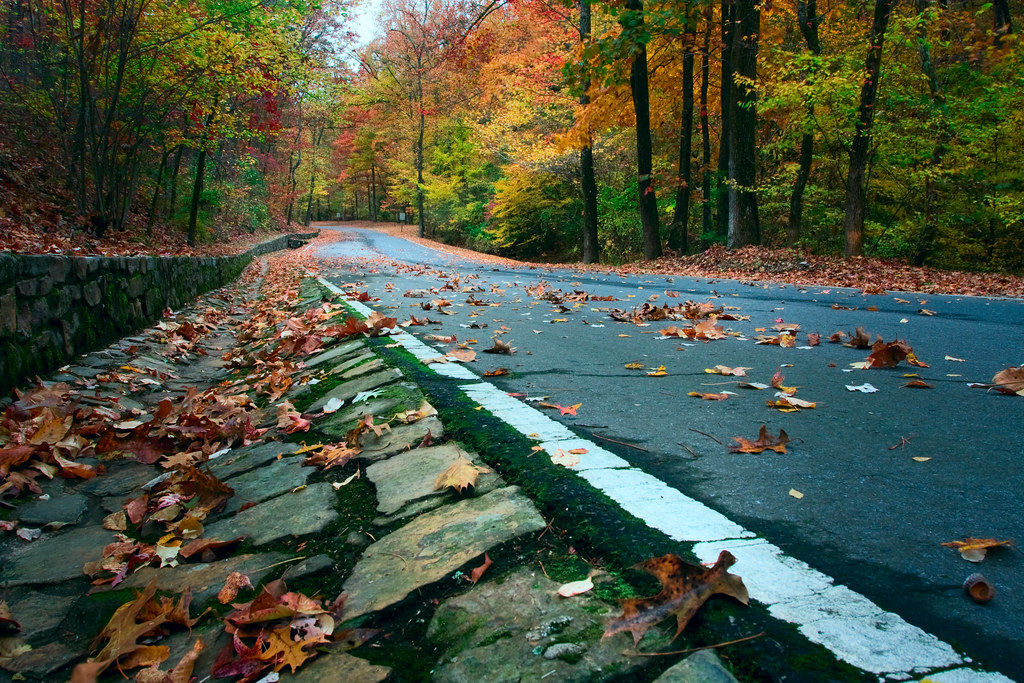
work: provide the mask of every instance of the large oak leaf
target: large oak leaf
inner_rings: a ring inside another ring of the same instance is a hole
[[[650,628],[671,616],[675,616],[677,623],[676,638],[682,632],[691,618],[712,595],[719,593],[731,596],[744,604],[748,603],[748,592],[739,576],[727,573],[727,569],[736,562],[736,558],[727,550],[722,550],[714,566],[709,569],[688,564],[676,555],[670,554],[646,560],[635,567],[655,576],[662,583],[662,589],[656,596],[645,598],[632,598],[621,601],[622,615],[613,620],[606,628],[603,638],[619,632],[628,631],[633,634],[634,644],[638,643]]]

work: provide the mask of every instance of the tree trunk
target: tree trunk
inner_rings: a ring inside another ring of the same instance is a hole
[[[733,79],[732,46],[735,34],[734,22],[736,14],[734,0],[721,0],[721,67],[720,90],[720,115],[721,123],[718,156],[718,168],[716,176],[717,236],[721,238],[727,236],[729,221],[729,166],[732,128],[731,124],[732,106],[730,99],[732,95]]]
[[[684,254],[688,251],[688,225],[691,191],[691,165],[694,97],[693,88],[694,44],[695,36],[688,18],[684,38],[683,71],[683,106],[680,133],[678,168],[678,185],[676,191],[676,201],[672,225],[668,239],[669,248]]]
[[[732,42],[732,63],[735,75],[731,94],[729,176],[729,217],[727,247],[732,248],[760,244],[759,222],[756,189],[756,128],[757,124],[755,87],[760,16],[755,0],[736,0],[737,24],[738,31]]]
[[[418,60],[417,80],[419,115],[419,127],[416,151],[417,189],[416,195],[418,219],[418,237],[425,238],[425,216],[424,205],[425,201],[423,169],[424,161],[424,148],[425,118],[423,96],[422,73],[422,62]]]
[[[652,142],[650,127],[650,112],[647,57],[646,45],[642,36],[638,36],[633,52],[630,83],[636,121],[636,135],[639,209],[643,239],[643,257],[648,260],[660,257],[662,253],[659,232],[659,221],[653,177]],[[644,24],[642,0],[626,0],[627,13],[622,20],[625,28],[642,33]]]
[[[997,47],[1002,46],[1002,37],[1013,32],[1012,20],[1009,7],[1008,0],[993,0],[993,12],[995,43]]]
[[[598,225],[597,208],[597,189],[592,146],[588,135],[588,142],[580,149],[580,164],[583,207],[582,223],[583,241],[583,263],[596,263],[599,259]],[[580,18],[579,29],[580,43],[583,44],[589,41],[591,33],[591,15],[590,0],[580,0],[579,4]],[[585,107],[590,101],[588,93],[590,82],[589,79],[583,81],[579,103]]]
[[[167,163],[171,150],[166,150],[162,156],[155,183],[154,190],[147,217],[146,227],[145,229],[148,236],[152,236],[152,226],[154,221],[159,198],[162,187],[164,175],[167,167]]]
[[[952,134],[949,122],[948,111],[938,73],[931,56],[927,32],[927,24],[925,14],[928,10],[929,0],[916,0],[915,9],[919,15],[918,55],[922,70],[928,81],[932,103],[940,118],[940,126],[930,162],[931,168],[938,168],[947,150],[947,146]],[[924,213],[922,230],[910,258],[912,265],[923,266],[934,248],[938,232],[938,190],[932,173],[926,173],[924,181]]]
[[[197,222],[198,212],[205,174],[207,151],[204,145],[200,150],[198,155],[196,172],[190,208],[189,219],[187,234],[187,242],[189,246],[195,246],[197,237]]]
[[[862,86],[853,142],[850,152],[845,202],[844,231],[845,244],[844,253],[846,257],[862,255],[866,195],[865,178],[870,146],[872,125],[879,80],[884,38],[892,8],[893,0],[875,0],[873,21],[869,39],[869,49],[865,63],[864,82]]]
[[[169,217],[173,215],[176,206],[178,187],[178,181],[182,157],[185,145],[179,145],[175,155],[175,159],[170,180],[170,187],[168,199],[167,208],[165,215]]]
[[[705,7],[705,29],[702,47],[701,80],[700,89],[700,118],[703,174],[702,183],[702,223],[701,248],[706,249],[709,245],[709,241],[713,233],[711,188],[712,184],[711,152],[708,105],[708,98],[710,67],[710,41],[712,26],[712,6],[709,2]]]
[[[811,101],[807,105],[807,116],[804,124],[805,130],[801,139],[799,167],[791,197],[787,236],[787,242],[790,247],[794,246],[799,239],[802,228],[803,194],[810,175],[813,161],[814,141],[814,131],[808,127],[812,125],[814,114],[814,105]],[[816,0],[797,0],[797,19],[799,29],[805,40],[808,50],[815,56],[820,55],[821,49],[818,30],[820,19],[816,12]],[[813,82],[809,76],[805,81],[808,86]]]
[[[371,218],[373,222],[378,222],[378,217],[377,185],[376,182],[375,165],[371,159]]]

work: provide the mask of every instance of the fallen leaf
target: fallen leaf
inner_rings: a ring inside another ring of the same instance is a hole
[[[904,342],[898,339],[888,343],[879,338],[872,346],[872,351],[866,359],[866,368],[872,368],[895,367],[912,353],[912,348]]]
[[[729,393],[703,393],[695,391],[688,392],[688,396],[698,397],[704,400],[724,400],[729,397]]]
[[[323,408],[323,412],[328,414],[333,413],[340,409],[343,405],[343,401],[335,397],[333,397],[327,401]]]
[[[447,357],[460,362],[471,362],[476,360],[476,352],[470,349],[463,349],[459,348],[448,351],[446,355]]]
[[[566,415],[577,416],[577,411],[582,405],[582,403],[578,403],[571,406],[561,406],[556,404],[555,407],[560,411],[560,415]]]
[[[932,458],[931,457],[919,456],[915,456],[911,459],[918,462],[926,462],[931,460]]]
[[[742,437],[732,437],[740,445],[734,446],[729,446],[729,452],[760,453],[766,450],[772,450],[778,453],[786,454],[786,445],[789,441],[789,438],[785,431],[780,429],[778,437],[772,437],[767,430],[766,426],[762,424],[759,431],[759,435],[757,441],[751,441]]]
[[[473,569],[470,574],[470,583],[475,585],[486,571],[493,563],[486,552],[483,564]]]
[[[500,376],[504,376],[510,374],[510,370],[506,368],[497,368],[497,369],[486,371],[484,372],[484,376],[489,377]]]
[[[642,363],[635,362],[631,362],[624,365],[625,369],[638,370],[643,370],[646,366]]]
[[[722,365],[717,365],[713,368],[706,368],[704,371],[711,374],[719,374],[725,376],[746,376],[746,371],[754,368],[748,367],[739,367],[739,366],[732,368]]]
[[[567,583],[562,585],[557,592],[559,596],[566,598],[581,594],[589,591],[593,589],[594,585],[591,578],[587,577],[586,579]]]
[[[459,458],[435,479],[434,490],[441,490],[450,487],[463,494],[470,487],[475,485],[479,474],[488,472],[491,470],[476,465],[460,453]]]
[[[568,450],[568,453],[576,455],[580,455],[588,453],[588,450],[585,448],[573,448]]]
[[[239,572],[232,572],[227,577],[224,585],[217,594],[217,598],[221,605],[227,604],[235,600],[239,591],[243,588],[247,588],[252,589],[253,587],[250,581],[249,577]]]
[[[995,375],[992,380],[995,389],[1003,393],[1014,394],[1024,396],[1024,365],[1018,367],[1014,366],[1002,370]]]
[[[553,464],[560,465],[566,467],[572,467],[580,463],[580,458],[575,454],[571,454],[566,452],[561,449],[557,449],[555,454],[551,455],[550,459]]]
[[[748,593],[740,577],[726,572],[737,560],[728,550],[722,550],[714,566],[708,569],[688,564],[676,555],[670,554],[646,560],[634,567],[655,576],[662,584],[662,590],[654,597],[621,599],[622,614],[607,625],[602,639],[619,632],[629,631],[637,644],[652,626],[671,616],[675,616],[677,624],[676,637],[680,634],[697,610],[714,594],[719,593],[731,596],[744,604],[748,603]]]
[[[797,499],[801,499],[805,496],[803,493],[795,489],[791,488],[788,493],[792,497]]]
[[[498,354],[513,355],[516,350],[509,342],[505,342],[496,337],[495,336],[492,340],[493,347],[482,350],[486,353],[493,353]]]
[[[940,545],[957,549],[965,560],[976,563],[984,560],[989,549],[1002,546],[1010,546],[1013,544],[1012,540],[999,540],[988,538],[981,538],[969,537],[961,541],[945,542]]]
[[[912,388],[925,388],[929,389],[934,388],[933,385],[927,383],[922,380],[912,380],[902,385],[903,387]]]
[[[646,374],[653,377],[667,376],[668,374],[664,365],[660,365],[656,370],[648,372]]]

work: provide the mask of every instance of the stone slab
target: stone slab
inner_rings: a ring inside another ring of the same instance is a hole
[[[737,679],[724,667],[719,657],[713,652],[709,650],[703,650],[693,654],[671,667],[655,680],[655,683],[738,683]]]
[[[299,486],[303,485],[314,472],[314,468],[302,466],[302,456],[286,456],[279,460],[274,460],[265,466],[250,470],[232,478],[226,483],[234,489],[235,494],[227,503],[223,515],[232,515],[238,512],[245,504],[260,503],[286,493]]]
[[[53,584],[84,577],[82,567],[86,563],[100,558],[102,548],[114,540],[114,533],[97,526],[89,526],[43,536],[40,540],[9,547],[9,555],[0,562],[0,583],[12,586]]]
[[[400,370],[392,368],[347,381],[339,385],[308,407],[307,412],[319,412],[330,399],[336,398],[342,401],[349,401],[361,392],[369,391],[400,380],[403,376]]]
[[[360,340],[356,340],[343,343],[339,345],[321,352],[315,356],[304,359],[303,364],[308,368],[316,367],[325,363],[341,360],[355,353],[360,353],[366,348],[364,343]]]
[[[633,647],[629,633],[620,633],[602,641],[600,635],[613,610],[587,593],[565,600],[557,595],[559,585],[533,569],[519,568],[503,580],[485,581],[439,606],[428,628],[428,636],[444,653],[434,672],[433,681],[448,683],[484,680],[490,682],[536,681],[546,676],[552,680],[589,682],[621,678],[650,661],[625,657],[621,653]]]
[[[289,444],[278,442],[268,442],[235,449],[209,462],[209,468],[212,473],[222,480],[226,481],[233,477],[245,472],[261,467],[277,459],[282,455],[294,452],[298,448],[293,444]]]
[[[388,679],[391,673],[391,668],[372,664],[358,657],[344,652],[322,654],[305,664],[293,674],[285,668],[280,675],[280,681],[296,681],[301,679],[302,683],[379,683]]]
[[[251,582],[255,586],[267,575],[278,569],[277,564],[287,559],[286,554],[272,553],[246,554],[232,557],[212,563],[183,564],[176,567],[147,567],[140,569],[128,577],[118,588],[143,588],[156,576],[158,590],[179,593],[187,587],[191,588],[193,595],[193,614],[213,602],[229,574],[239,572],[249,577]]]
[[[335,567],[335,560],[328,555],[320,554],[305,559],[300,562],[289,566],[282,575],[282,579],[287,583],[293,581],[297,581],[323,573]]]
[[[323,420],[324,421],[316,426],[323,431],[330,429],[334,433],[344,434],[354,426],[354,422],[368,415],[383,416],[391,414],[404,403],[400,397],[382,397],[368,400],[349,405]]]
[[[342,588],[349,595],[345,605],[345,616],[351,618],[387,607],[401,601],[412,591],[440,580],[493,547],[516,537],[542,529],[547,526],[531,502],[515,487],[506,487],[477,498],[458,502],[420,516],[408,524],[368,546]]]
[[[335,366],[330,370],[329,374],[339,374],[344,373],[351,369],[355,366],[370,360],[376,358],[374,353],[368,351],[355,356],[354,356]]]
[[[77,647],[58,641],[52,642],[22,654],[12,660],[6,660],[0,666],[9,671],[22,674],[33,678],[45,680],[55,680],[49,676],[70,662],[84,654],[85,644]]]
[[[338,497],[330,483],[322,482],[310,485],[299,491],[282,495],[240,512],[232,517],[218,521],[206,527],[205,536],[212,538],[228,539],[243,536],[256,547],[292,536],[299,537],[319,532],[338,517],[334,506]]]
[[[435,417],[429,417],[410,424],[402,424],[393,427],[390,432],[384,431],[380,437],[371,433],[362,437],[360,444],[361,452],[358,458],[363,461],[374,462],[388,458],[398,453],[417,448],[429,431],[434,442],[439,441],[444,435],[444,425]]]
[[[76,488],[78,492],[101,496],[124,495],[137,492],[148,482],[164,472],[152,466],[145,465],[135,462],[130,462],[119,465],[109,465],[106,473],[78,484]]]
[[[378,358],[372,358],[361,365],[343,370],[336,368],[329,374],[341,374],[342,378],[348,380],[363,376],[378,371],[384,367],[383,362]]]
[[[453,495],[452,489],[437,491],[434,487],[435,479],[462,456],[479,465],[479,461],[476,455],[465,451],[452,442],[439,446],[417,449],[398,454],[388,459],[374,463],[366,468],[365,475],[375,484],[378,502],[377,511],[384,515],[393,515],[412,502],[433,499],[434,507]],[[479,496],[500,486],[500,480],[492,470],[479,475],[475,493]],[[419,507],[418,512],[428,508]]]
[[[57,629],[80,596],[68,596],[50,595],[35,591],[31,591],[19,598],[7,601],[12,616],[22,627],[21,635],[25,637],[30,643],[37,644],[42,642]]]
[[[32,501],[18,507],[15,514],[22,526],[37,527],[52,523],[62,526],[78,524],[86,512],[89,504],[89,498],[82,494],[69,494],[65,495],[53,495],[47,500],[38,500]]]

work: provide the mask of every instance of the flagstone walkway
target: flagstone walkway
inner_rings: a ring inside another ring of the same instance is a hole
[[[217,596],[232,575],[243,574],[255,588],[273,579],[308,587],[342,585],[345,621],[386,633],[403,608],[430,620],[424,652],[433,652],[432,681],[609,680],[650,663],[622,656],[630,638],[623,634],[600,640],[611,606],[585,594],[566,600],[535,566],[503,567],[471,585],[467,575],[497,548],[542,534],[547,526],[530,500],[456,443],[445,440],[445,430],[419,391],[396,368],[387,368],[361,339],[336,342],[327,336],[321,348],[301,360],[296,380],[280,398],[308,405],[302,416],[315,416],[303,442],[352,442],[352,430],[365,420],[394,423],[389,430],[359,429],[355,456],[343,467],[321,471],[306,462],[311,451],[283,432],[273,402],[254,414],[264,437],[248,445],[221,448],[191,463],[231,493],[201,521],[201,538],[221,541],[185,557],[186,544],[159,545],[160,528],[151,520],[137,527],[123,523],[134,502],[157,496],[170,471],[164,459],[79,456],[77,464],[105,472],[90,479],[35,477],[39,490],[17,499],[0,517],[9,531],[0,535],[0,621],[0,680],[69,680],[75,665],[97,654],[93,640],[116,609],[152,583],[167,595],[191,591],[193,618],[207,608],[227,612]],[[149,330],[87,355],[42,383],[55,396],[108,411],[122,440],[137,426],[212,387],[229,386],[240,377],[225,353],[257,354],[267,338],[239,340],[238,329],[252,317],[262,281],[253,278],[205,297]],[[292,673],[285,666],[281,677],[313,681],[416,680],[401,669],[367,661],[387,662],[387,640],[347,652],[340,646],[311,659]],[[218,654],[233,643],[219,620],[209,615],[190,631],[179,630],[159,642],[168,646],[165,671],[202,640],[206,646],[193,666],[200,681],[209,676]],[[135,538],[156,544],[161,553],[140,567],[121,565],[116,579],[92,583],[83,568],[102,578],[103,554]],[[467,495],[434,488],[436,477],[464,457],[483,471]],[[356,476],[374,485],[376,508],[357,524],[342,523]],[[658,680],[733,680],[714,656],[703,653],[684,664],[698,673],[679,678],[678,666]],[[206,318],[206,333],[183,351],[167,341],[175,325]],[[320,306],[323,292],[307,279],[292,315]],[[464,587],[452,597],[422,601],[419,595],[461,579]],[[7,408],[32,413],[40,408],[24,397]],[[121,680],[115,663],[99,680]],[[250,601],[257,593],[243,589],[233,603]]]

